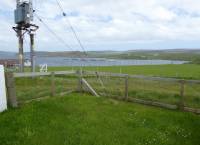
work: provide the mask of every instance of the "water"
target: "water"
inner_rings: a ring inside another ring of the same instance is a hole
[[[186,61],[182,61],[166,60],[121,60],[98,58],[85,58],[83,59],[79,58],[75,58],[57,57],[37,57],[36,60],[36,64],[38,65],[42,64],[46,64],[49,66],[116,66],[133,65],[155,65],[172,64],[182,64],[186,63]]]

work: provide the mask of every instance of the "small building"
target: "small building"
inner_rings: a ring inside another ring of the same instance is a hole
[[[31,63],[29,59],[25,59],[24,64],[25,67],[31,67]]]
[[[16,66],[19,66],[19,61],[16,59],[0,59],[0,65],[2,65],[6,68],[12,68]]]

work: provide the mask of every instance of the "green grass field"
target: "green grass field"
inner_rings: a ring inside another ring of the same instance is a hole
[[[146,145],[198,145],[200,141],[200,117],[193,114],[173,111],[129,103],[121,102],[105,98],[97,98],[92,96],[76,94],[72,94],[61,98],[52,98],[38,102],[33,102],[16,109],[7,111],[0,115],[0,144],[5,145],[80,145]]]
[[[96,67],[86,67],[82,68],[85,70],[100,71],[106,72],[123,73],[141,75],[155,76],[168,77],[180,78],[191,79],[200,79],[200,65],[190,64],[184,64],[182,65],[155,65],[137,66],[122,66]],[[73,70],[71,69],[75,70],[80,69],[80,67],[51,67],[50,66],[49,71],[54,71]]]
[[[0,114],[0,145],[25,145],[27,144],[34,145],[86,145],[90,144],[95,145],[109,144],[107,145],[128,145],[132,144],[141,145],[198,145],[200,141],[200,117],[191,113],[174,111],[130,103],[122,102],[103,97],[99,98],[84,94],[71,94],[64,97],[60,97],[59,93],[77,89],[78,80],[75,76],[55,76],[56,92],[58,97],[54,97],[38,102],[33,102],[25,105],[21,105],[18,109],[11,109],[8,111]],[[180,78],[193,79],[200,79],[200,66],[188,64],[186,65],[174,65],[152,66],[134,66],[112,67],[87,67],[82,69],[86,70],[90,70],[107,72],[124,73],[140,75],[156,76]],[[129,97],[158,101],[173,104],[178,104],[180,99],[179,93],[180,85],[175,83],[167,83],[135,79],[130,79]],[[18,101],[25,101],[40,97],[51,96],[51,81],[50,77],[38,77],[36,78],[16,78],[16,85]],[[87,81],[99,92],[103,92],[110,96],[117,96],[124,97],[124,79],[103,77],[101,78],[106,88],[102,88],[96,77],[86,77]],[[186,86],[187,106],[194,107],[200,108],[200,85],[195,86]],[[79,67],[50,67],[49,71],[77,70]]]

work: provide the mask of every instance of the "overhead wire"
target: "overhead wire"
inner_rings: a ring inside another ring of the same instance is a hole
[[[35,11],[37,11],[37,0],[34,0],[35,5],[33,5],[34,12]]]
[[[63,43],[64,46],[72,50],[74,49],[68,44],[60,37],[46,24],[35,12],[34,14],[39,21],[44,25],[51,34],[55,36],[56,39],[62,43]]]
[[[86,50],[79,37],[76,31],[75,30],[75,29],[72,25],[68,17],[67,16],[67,15],[64,10],[59,0],[56,0],[56,2],[58,6],[61,11],[64,18],[66,18],[68,24],[71,30],[75,37],[75,38],[77,41],[84,54],[87,56]]]

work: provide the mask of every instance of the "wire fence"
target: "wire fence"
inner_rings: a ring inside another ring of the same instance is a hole
[[[85,72],[85,78],[97,92],[99,94],[102,96],[107,96],[123,100],[127,100],[139,103],[157,106],[162,107],[166,107],[170,109],[176,109],[181,108],[186,110],[191,109],[195,112],[200,113],[198,109],[200,109],[200,81],[192,80],[183,80],[171,78],[148,77],[144,76],[134,76],[122,74],[105,73],[89,72]]]
[[[129,81],[130,86],[129,89],[129,96],[131,97],[153,101],[159,101],[165,103],[173,104],[174,105],[178,105],[181,99],[180,92],[180,84],[176,82],[172,82],[155,80],[149,80],[133,78],[130,78]]]
[[[70,93],[76,90],[77,88],[78,80],[76,74],[76,72],[60,72],[56,74],[57,73],[51,72],[53,73],[45,73],[39,74],[39,72],[37,76],[37,73],[34,75],[30,73],[17,73],[14,75],[15,79],[15,83],[16,97],[18,102],[21,103],[32,100],[37,99],[44,98],[42,97],[60,96],[65,94]]]
[[[123,74],[105,73],[101,72],[79,71],[66,71],[62,72],[36,73],[16,73],[7,75],[7,88],[11,101],[16,94],[16,100],[21,103],[28,101],[45,97],[57,96],[61,96],[75,91],[88,92],[93,94],[97,96],[102,96],[111,97],[117,99],[123,100],[150,105],[162,107],[170,109],[179,109],[196,113],[200,113],[200,81],[196,80],[182,80],[171,78],[148,77],[146,76],[138,76]]]

